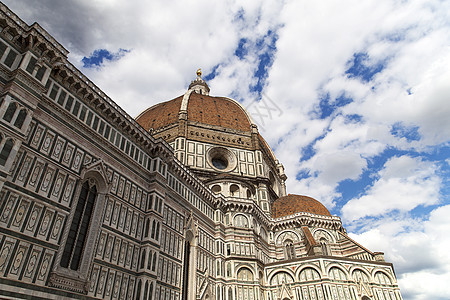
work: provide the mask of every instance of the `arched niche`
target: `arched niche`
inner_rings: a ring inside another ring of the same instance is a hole
[[[279,286],[285,283],[287,284],[295,282],[292,275],[285,271],[278,271],[280,272],[276,272],[270,279],[270,285],[273,286]]]
[[[241,267],[237,272],[237,277],[238,281],[252,281],[254,280],[254,276],[252,271],[247,267]]]

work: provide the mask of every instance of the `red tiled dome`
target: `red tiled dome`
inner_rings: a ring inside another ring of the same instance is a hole
[[[272,208],[272,214],[273,218],[278,218],[295,214],[300,212],[304,212],[319,215],[327,216],[331,216],[330,212],[329,212],[325,206],[318,201],[310,197],[299,195],[289,194],[289,195],[281,197],[274,201]]]
[[[172,100],[157,104],[149,108],[140,114],[136,119],[136,120],[142,127],[148,131],[150,128],[157,129],[161,128],[174,123],[178,122],[178,115],[183,97],[184,96],[180,96]]]
[[[200,94],[192,92],[189,97],[187,105],[187,118],[189,122],[223,127],[224,128],[247,132],[251,132],[251,121],[244,108],[234,100],[223,97],[214,97],[207,95]],[[152,128],[156,130],[158,129],[178,122],[178,114],[181,108],[183,97],[182,95],[172,100],[158,104],[141,113],[135,120],[145,129],[148,130]]]

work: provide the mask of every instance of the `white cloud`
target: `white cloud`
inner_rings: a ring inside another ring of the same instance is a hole
[[[414,158],[405,155],[398,157],[393,157],[386,162],[383,169],[378,172],[376,181],[362,196],[349,200],[342,209],[342,217],[346,220],[356,220],[368,216],[378,216],[396,210],[404,212],[410,211],[420,205],[426,206],[438,203],[441,180],[437,173],[437,168],[433,163],[421,161],[420,159]]]
[[[425,220],[402,217],[396,219],[385,217],[370,225],[361,234],[350,234],[350,236],[370,249],[376,251],[384,251],[386,260],[395,262],[394,266],[397,274],[400,287],[404,299],[450,299],[448,284],[450,277],[450,258],[448,251],[450,244],[450,220],[448,216],[450,212],[450,204],[433,210]]]

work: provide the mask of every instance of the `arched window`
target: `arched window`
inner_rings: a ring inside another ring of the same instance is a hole
[[[151,282],[150,285],[149,293],[148,295],[148,299],[151,300],[153,299],[153,282]]]
[[[8,107],[3,117],[4,120],[8,122],[12,122],[11,121],[16,111],[17,107],[16,103],[15,102],[11,102]]]
[[[146,250],[144,249],[143,248],[141,255],[140,268],[143,269],[145,265]]]
[[[228,289],[228,300],[233,300],[232,288],[230,286]]]
[[[147,237],[148,237],[149,233],[149,229],[150,221],[149,219],[146,220],[145,231],[144,236]]]
[[[291,275],[286,272],[280,271],[282,272],[279,272],[272,277],[270,282],[272,286],[278,286],[284,283],[292,283],[293,281],[293,279]]]
[[[3,147],[3,148],[0,153],[0,165],[4,166],[5,165],[7,161],[14,144],[13,140],[11,138],[7,140],[6,141]],[[1,142],[1,137],[0,140]]]
[[[252,198],[252,194],[250,190],[251,189],[247,189],[246,194],[247,198],[250,199]]]
[[[211,188],[214,193],[216,193],[216,194],[221,192],[221,186],[216,184],[217,185],[215,185]]]
[[[152,223],[151,238],[153,239],[155,238],[156,222],[154,219]]]
[[[89,225],[96,197],[97,197],[97,189],[95,184],[90,185],[87,180],[83,185],[79,196],[75,212],[72,221],[61,261],[61,267],[68,268],[70,263],[70,269],[74,270],[78,270],[80,263],[88,232]]]
[[[355,282],[359,282],[361,281],[367,283],[369,282],[369,278],[367,274],[363,271],[359,269],[357,269],[353,271],[352,276]]]
[[[267,241],[268,237],[267,232],[261,225],[260,234],[260,235],[263,240]]]
[[[240,281],[253,281],[253,273],[247,268],[242,268],[238,271],[237,275],[237,279]]]
[[[304,282],[311,281],[320,280],[320,276],[319,273],[314,269],[309,267],[302,270],[299,275],[300,282]]]
[[[247,228],[249,227],[248,223],[248,219],[243,215],[239,214],[234,217],[234,224],[236,227]]]
[[[155,239],[158,240],[159,240],[159,234],[160,224],[161,223],[157,222],[156,227]]]
[[[140,299],[141,292],[141,288],[142,284],[141,279],[139,279],[137,286],[135,299]]]
[[[374,277],[374,281],[379,284],[384,285],[390,285],[392,284],[391,280],[385,273],[381,272],[377,272]]]
[[[239,186],[235,184],[232,184],[230,187],[230,196],[237,197],[239,197]]]
[[[14,127],[15,126],[20,129],[21,129],[27,115],[27,113],[26,109],[21,109],[14,123]]]
[[[153,256],[152,267],[152,271],[155,271],[156,267],[156,262],[157,256],[155,251],[155,254]]]
[[[295,253],[295,249],[292,240],[286,240],[284,244],[285,244],[285,258],[289,260],[290,259],[292,259],[296,257]]]
[[[325,238],[321,238],[319,242],[321,247],[322,253],[324,255],[329,255],[328,245],[327,244],[327,240]]]
[[[146,281],[143,294],[143,297],[146,298],[148,290],[148,281]]]
[[[336,281],[346,281],[347,279],[347,277],[343,270],[337,267],[333,267],[329,270],[328,274],[329,278]]]

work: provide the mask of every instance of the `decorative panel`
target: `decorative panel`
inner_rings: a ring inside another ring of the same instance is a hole
[[[66,141],[62,137],[58,137],[56,140],[55,145],[52,152],[51,157],[54,160],[59,162],[60,158],[61,158]]]

